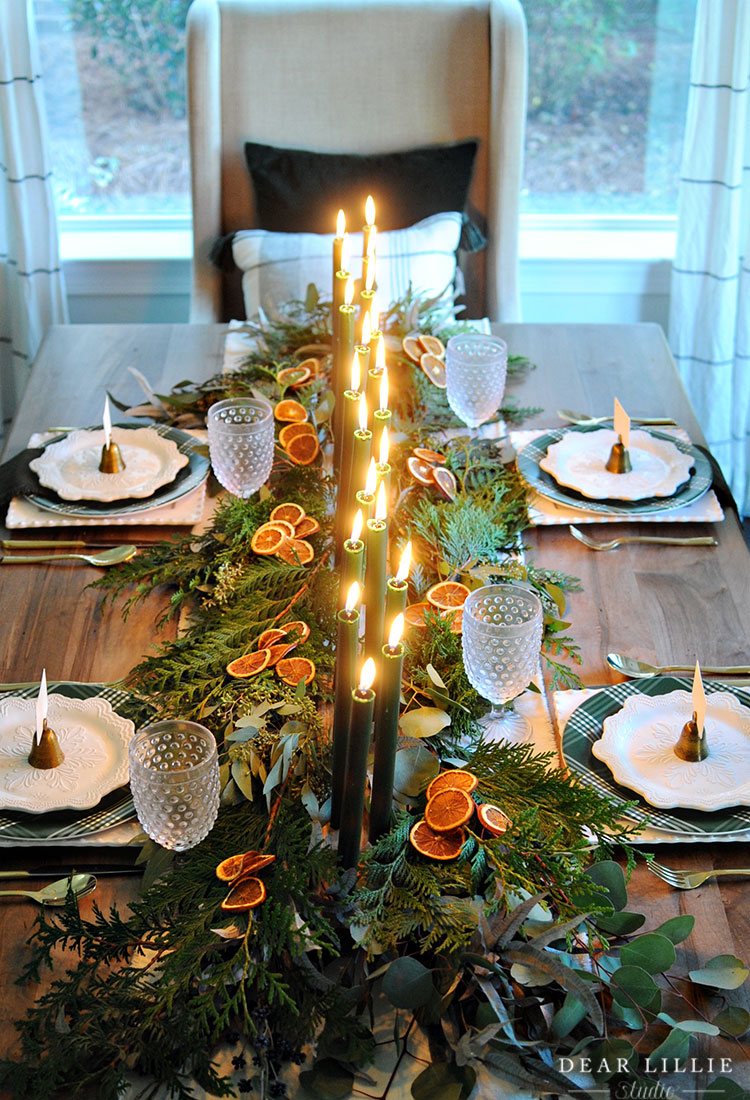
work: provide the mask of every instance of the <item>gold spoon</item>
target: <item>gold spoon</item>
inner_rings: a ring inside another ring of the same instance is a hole
[[[0,890],[0,896],[10,896],[27,897],[44,906],[60,906],[64,905],[68,895],[69,884],[76,898],[81,898],[91,893],[96,889],[97,881],[94,875],[81,873],[52,882],[38,891]]]
[[[22,564],[73,559],[84,561],[95,566],[106,567],[114,565],[130,560],[135,556],[137,549],[134,545],[122,545],[91,555],[70,553],[42,555],[28,555],[0,556],[0,564]]]
[[[607,663],[615,670],[626,677],[635,678],[649,678],[671,673],[679,673],[692,674],[695,668],[695,664],[689,665],[685,664],[681,665],[655,666],[638,659],[616,653],[608,653],[606,657]],[[750,675],[750,667],[740,666],[721,667],[717,666],[705,666],[701,663],[701,672],[707,676],[745,676]]]
[[[654,535],[638,536],[622,536],[608,541],[600,542],[586,535],[575,526],[570,524],[569,529],[572,536],[578,541],[590,549],[597,551],[609,551],[626,544],[642,543],[681,546],[718,546],[717,540],[711,536],[679,537],[658,536]]]

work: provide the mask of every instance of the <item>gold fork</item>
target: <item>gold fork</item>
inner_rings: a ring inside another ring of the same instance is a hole
[[[750,876],[750,869],[718,869],[702,872],[691,872],[669,868],[653,860],[647,864],[650,871],[669,885],[675,888],[689,890],[696,888],[710,878],[725,876]]]
[[[573,537],[589,548],[596,551],[606,551],[613,550],[625,544],[632,543],[644,543],[686,546],[718,546],[717,540],[710,536],[701,536],[681,538],[677,537],[655,536],[623,536],[604,542],[599,542],[586,535],[573,525],[569,525],[569,530]]]

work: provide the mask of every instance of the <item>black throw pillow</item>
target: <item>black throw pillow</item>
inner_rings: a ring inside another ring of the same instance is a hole
[[[245,154],[254,187],[259,228],[276,232],[332,233],[335,229],[337,210],[344,209],[349,230],[358,231],[365,220],[364,212],[366,197],[371,194],[375,202],[377,227],[384,231],[406,228],[434,214],[451,211],[463,212],[466,205],[478,140],[468,140],[452,144],[429,146],[402,152],[363,155],[335,154],[281,148],[250,142],[245,143]]]

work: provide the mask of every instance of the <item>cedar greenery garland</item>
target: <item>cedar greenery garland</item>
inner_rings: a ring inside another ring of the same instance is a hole
[[[239,1038],[248,1066],[240,1091],[282,1096],[281,1068],[314,1040],[318,1059],[299,1079],[312,1097],[342,1096],[375,1050],[369,1015],[379,987],[397,1008],[413,1012],[427,1031],[438,1025],[448,1059],[421,1072],[414,1088],[464,1097],[486,1068],[521,1088],[570,1089],[552,1059],[582,1044],[603,1044],[604,1010],[637,1029],[655,1020],[655,997],[634,1022],[627,982],[612,995],[615,968],[590,963],[591,944],[634,931],[621,870],[606,859],[615,844],[633,838],[617,808],[528,748],[484,742],[475,723],[485,705],[464,676],[459,639],[437,613],[407,640],[404,687],[407,709],[417,714],[430,706],[446,716],[437,736],[405,741],[398,755],[399,805],[392,830],[362,855],[359,878],[340,871],[324,836],[330,783],[330,747],[321,706],[330,698],[339,581],[330,566],[334,489],[320,466],[297,468],[279,450],[269,486],[250,501],[224,497],[206,533],[167,540],[98,580],[107,600],[124,597],[124,612],[158,586],[171,587],[166,617],[181,614],[187,623],[181,635],[141,661],[126,678],[136,722],[174,714],[208,723],[221,743],[222,804],[215,827],[203,843],[176,858],[147,842],[145,889],[127,917],[115,910],[82,920],[72,900],[60,915],[39,914],[23,979],[37,979],[61,946],[81,956],[20,1022],[22,1058],[1,1064],[0,1074],[18,1097],[87,1096],[115,1099],[131,1072],[145,1074],[179,1097],[189,1098],[191,1079],[217,1095],[234,1095],[232,1083],[213,1064],[216,1047]],[[392,456],[398,500],[393,519],[394,542],[414,541],[417,562],[409,582],[412,602],[437,580],[452,576],[473,587],[499,577],[520,578],[538,591],[545,606],[545,653],[557,680],[576,682],[564,660],[578,660],[575,642],[563,633],[565,595],[576,579],[509,558],[527,521],[525,485],[490,442],[440,443],[460,488],[452,503],[408,479],[404,461],[415,442],[437,443],[422,425],[457,424],[443,397],[414,366],[400,359],[395,416],[407,440]],[[249,325],[264,343],[239,371],[196,386],[186,381],[161,399],[171,420],[187,426],[218,398],[255,389],[279,400],[278,370],[310,354],[326,355],[328,307],[313,295],[270,323]],[[489,838],[470,823],[465,845],[456,860],[441,863],[420,855],[407,839],[424,808],[424,787],[441,762],[463,763],[480,778],[476,798],[500,805],[513,821],[507,837]],[[302,618],[312,631],[300,652],[314,660],[318,674],[309,689],[288,687],[269,669],[248,680],[228,678],[224,669],[274,623]],[[321,523],[312,564],[301,567],[251,553],[251,535],[282,500],[297,500]],[[277,856],[263,874],[268,899],[248,914],[221,910],[227,887],[213,873],[222,859],[254,847]],[[410,299],[393,307],[389,318],[397,336],[443,323],[437,305]],[[298,393],[325,442],[331,410],[324,377]],[[607,840],[592,854],[581,826]],[[659,966],[672,960],[660,943]]]

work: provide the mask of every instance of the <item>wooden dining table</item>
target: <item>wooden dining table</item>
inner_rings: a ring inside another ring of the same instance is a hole
[[[567,615],[582,657],[579,675],[587,686],[604,686],[622,680],[604,661],[608,651],[622,652],[659,664],[750,665],[750,557],[737,515],[729,508],[721,523],[628,522],[587,525],[585,531],[604,540],[623,534],[714,535],[716,547],[629,545],[611,552],[593,552],[576,542],[565,525],[533,528],[524,533],[529,556],[537,563],[579,576],[582,590],[570,594]],[[0,682],[37,681],[44,667],[50,680],[111,681],[123,677],[158,641],[171,638],[177,628],[172,620],[156,634],[154,624],[170,593],[158,590],[132,609],[125,623],[118,603],[102,606],[101,591],[87,587],[100,573],[82,562],[3,566],[0,571]],[[100,423],[105,391],[128,404],[140,404],[145,395],[129,367],[138,368],[158,394],[187,378],[198,382],[222,370],[224,325],[153,324],[53,326],[40,349],[17,416],[6,438],[4,460],[27,447],[31,434],[53,427]],[[508,386],[518,404],[541,407],[522,426],[552,428],[560,425],[556,410],[562,406],[593,414],[609,414],[616,395],[631,416],[670,416],[698,443],[704,439],[660,328],[651,324],[621,325],[512,324],[496,326],[513,355],[527,356],[534,367]],[[734,954],[747,962],[750,955],[750,881],[737,878],[713,880],[691,892],[673,890],[649,872],[641,860],[631,878],[629,908],[648,914],[644,931],[685,912],[696,915],[695,931],[678,949],[678,963],[686,973],[718,954]],[[15,1039],[13,1024],[40,993],[36,983],[17,986],[36,909],[23,899],[0,898],[0,1052],[12,1050]],[[732,1080],[750,1089],[750,1067],[744,1048],[735,1041],[698,1036],[691,1047],[696,1072],[675,1081],[685,1095],[700,1094],[705,1083],[717,1075],[718,1058],[730,1059]],[[0,863],[4,869],[66,864],[82,868],[102,860],[132,864],[135,853],[126,849],[48,847],[0,847]],[[690,869],[750,866],[750,843],[659,844],[658,859],[671,866]],[[2,537],[50,538],[147,543],[170,533],[144,524],[132,527],[3,530]],[[114,903],[124,907],[138,893],[137,877],[102,876],[94,896],[104,910]],[[750,994],[744,986],[731,999],[750,1010]],[[694,1005],[696,1016],[707,1006],[703,998]],[[80,903],[89,912],[91,898]]]

